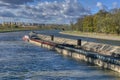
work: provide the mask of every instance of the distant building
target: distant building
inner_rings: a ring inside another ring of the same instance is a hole
[[[20,22],[3,22],[2,25],[5,26],[15,25],[19,26],[23,24]]]
[[[0,25],[6,26],[15,25],[22,27],[30,27],[41,26],[45,26],[45,24],[36,23],[32,23],[20,22],[4,22]]]

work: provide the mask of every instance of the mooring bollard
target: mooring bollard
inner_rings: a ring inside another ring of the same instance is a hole
[[[54,35],[51,35],[51,41],[54,41]]]
[[[77,42],[77,46],[81,46],[81,39],[78,39]]]

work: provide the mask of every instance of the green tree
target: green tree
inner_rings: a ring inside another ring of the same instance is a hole
[[[77,21],[77,23],[75,25],[75,30],[77,31],[81,31],[82,33],[83,29],[83,18],[79,18]]]
[[[88,32],[94,32],[93,20],[93,16],[86,16],[83,21],[83,31]]]

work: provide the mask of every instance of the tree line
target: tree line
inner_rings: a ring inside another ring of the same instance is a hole
[[[111,10],[109,12],[104,10],[101,10],[97,13],[93,15],[85,16],[83,18],[79,18],[76,23],[72,24],[74,23],[71,23],[71,29],[74,30],[84,32],[95,32],[99,33],[114,34],[118,34],[119,36],[120,32],[120,9],[115,9]]]

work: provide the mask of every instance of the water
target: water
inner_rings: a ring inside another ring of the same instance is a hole
[[[77,61],[68,57],[63,56],[53,51],[49,51],[49,50],[38,47],[26,42],[22,41],[22,36],[24,36],[24,34],[28,34],[28,32],[13,32],[9,33],[0,33],[0,80],[120,80],[120,75],[119,73],[108,70],[104,70],[96,66],[91,65],[84,62],[78,61]]]

